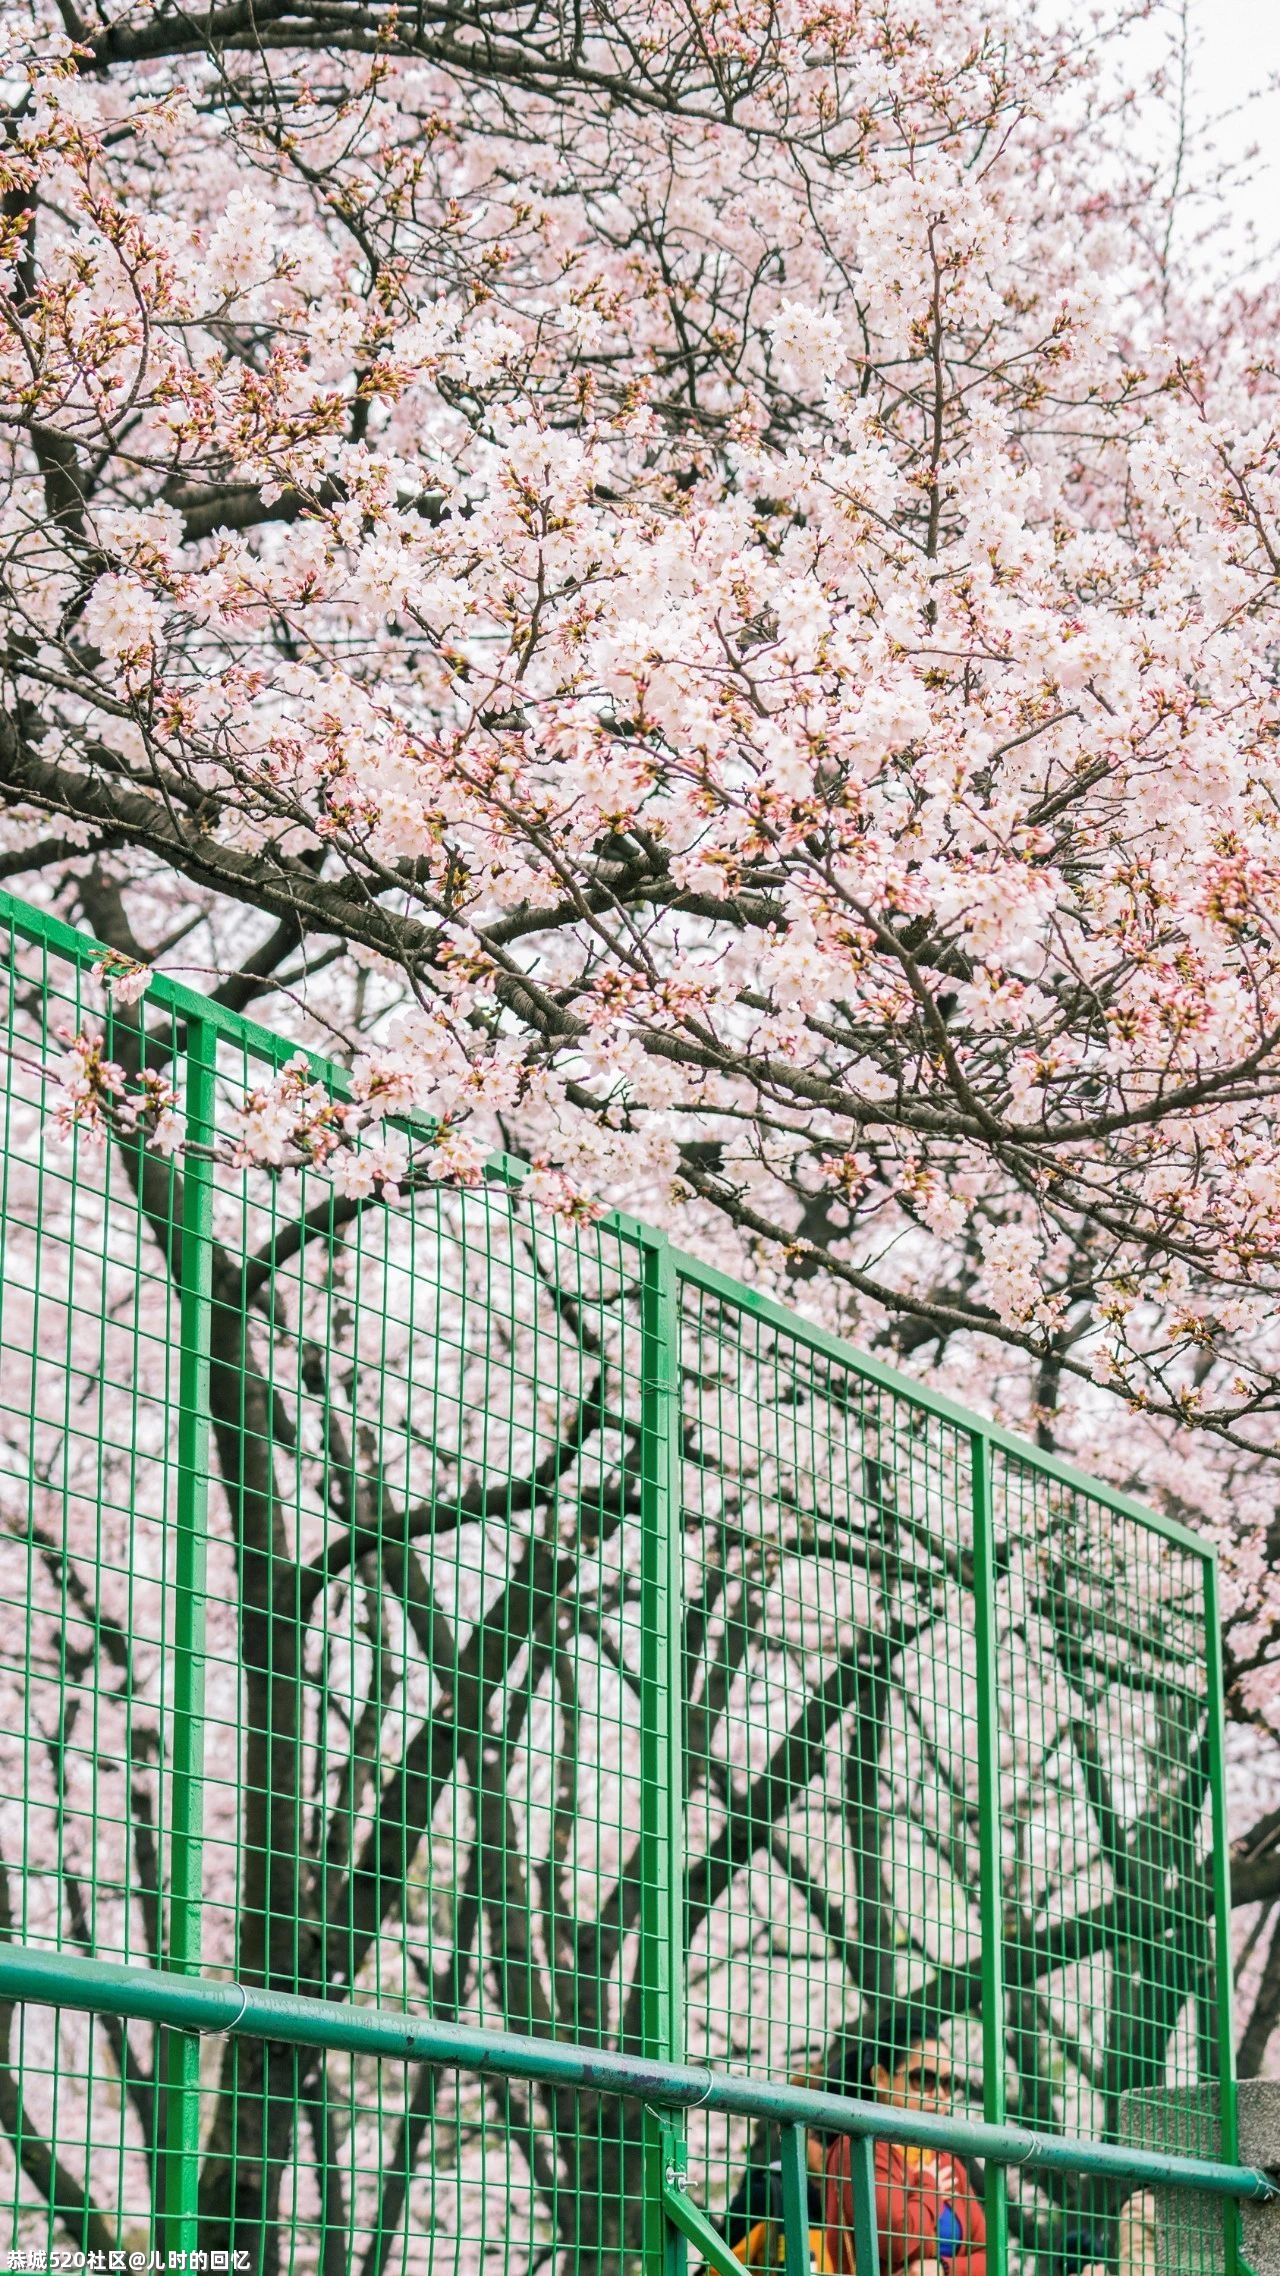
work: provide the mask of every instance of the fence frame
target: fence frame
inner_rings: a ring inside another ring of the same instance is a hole
[[[638,2057],[442,2027],[405,2016],[246,1990],[201,1979],[202,1768],[205,1570],[208,1518],[216,1052],[221,1037],[277,1071],[303,1048],[161,974],[152,975],[145,1000],[171,1016],[184,1068],[182,1094],[187,1126],[179,1264],[180,1330],[170,1793],[170,1893],[161,1970],[145,1971],[0,1944],[0,1998],[152,2020],[164,2029],[164,2131],[158,2230],[167,2253],[190,2252],[197,2237],[200,2033],[215,2030],[428,2061],[640,2097],[646,2106],[645,2276],[683,2276],[687,2241],[728,2276],[740,2266],[686,2194],[683,2114],[692,2104],[781,2123],[787,2238],[796,2257],[805,2231],[801,2128],[816,2123],[852,2137],[859,2266],[875,2267],[872,2145],[878,2139],[965,2150],[988,2160],[986,2202],[993,2267],[1005,2267],[1009,2164],[1205,2190],[1233,2201],[1269,2202],[1280,2193],[1266,2175],[1237,2163],[1217,1550],[1184,1527],[787,1310],[781,1303],[672,1246],[665,1235],[615,1212],[602,1225],[636,1256],[640,1288],[642,2047]],[[983,2122],[932,2119],[804,2090],[690,2070],[684,2065],[682,1899],[676,1864],[682,1849],[680,1289],[687,1287],[723,1301],[921,1414],[951,1426],[970,1452],[977,1658],[981,1920],[985,1969]],[[1222,2160],[1162,2157],[1066,2136],[1039,2138],[1007,2124],[1003,2046],[1003,1943],[992,1456],[999,1449],[1031,1472],[1131,1519],[1199,1561],[1204,1586],[1213,1826],[1213,1914]],[[0,889],[0,921],[18,938],[83,971],[116,959],[92,938]],[[351,1096],[345,1071],[310,1050],[303,1056],[336,1098]],[[525,1167],[500,1155],[487,1171],[493,1182],[517,1189]]]

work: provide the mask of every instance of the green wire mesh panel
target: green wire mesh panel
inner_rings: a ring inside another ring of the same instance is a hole
[[[1217,2078],[1220,2016],[1210,1875],[1212,1756],[1204,1560],[1150,1526],[996,1448],[993,1452],[993,1499],[998,1546],[998,1707],[1001,1729],[1001,1805],[1005,1831],[1003,1972],[1010,2115],[1028,2126],[1209,2155],[1201,2088]],[[1055,2205],[1065,2229],[1080,2226],[1118,2250],[1115,2200],[1076,2182],[1060,2191]],[[1207,2205],[1201,2217],[1184,2214],[1179,2266],[1206,2271],[1224,2264],[1222,2213]]]
[[[910,1404],[717,1290],[685,1281],[681,1347],[686,1381],[685,1533],[689,1679],[688,1806],[695,1862],[689,1884],[687,2030],[690,2055],[866,2094],[885,2038],[930,2045],[945,2028],[955,2087],[946,2106],[982,2115],[980,2010],[984,1987],[979,1901],[978,1732],[974,1675],[970,1436]],[[769,2128],[753,2139],[715,2120],[692,2124],[691,2149],[707,2159],[707,2201],[742,2230],[750,2175],[776,2155]],[[822,2211],[815,2172],[815,2228]]]
[[[888,2006],[899,1983],[899,1958],[914,1930],[922,1966],[922,2010],[954,2012],[960,2000],[954,1978],[977,1934],[976,1733],[972,1687],[963,1681],[972,1637],[971,1601],[963,1578],[969,1499],[967,1438],[717,1297],[685,1288],[686,1464],[689,1815],[705,1846],[690,1875],[689,1912],[689,2051],[773,2073],[800,2068],[827,2075],[856,2014]],[[982,1977],[964,1986],[976,2011]]]
[[[196,1864],[203,1966],[278,1989],[425,2007],[438,2018],[640,2046],[642,1339],[635,1244],[607,1226],[580,1234],[532,1214],[502,1187],[466,1195],[407,1174],[404,1202],[338,1195],[323,1174],[236,1169],[220,1146],[208,1194],[208,1598],[199,1605],[198,1811],[181,1813]],[[155,1965],[173,1959],[174,1675],[176,1657],[182,1167],[136,1147],[58,1130],[46,1098],[60,1037],[91,1026],[131,1081],[144,1064],[182,1084],[185,1035],[165,1010],[109,1015],[94,982],[15,945],[9,974],[4,1306],[0,1314],[0,1660],[5,1738],[0,1744],[0,1929],[18,1939]],[[254,2257],[332,2255],[341,2229],[348,2264],[379,2268],[408,2228],[419,2260],[482,2245],[520,2257],[534,2243],[620,2247],[638,2229],[644,2121],[635,2109],[559,2112],[535,2092],[395,2077],[370,2088],[270,2047],[227,2043],[200,2056],[201,2235],[255,2232]],[[53,2145],[121,2234],[158,2216],[164,2201],[165,2062],[150,2033],[103,2024],[21,2057],[26,2215],[39,2226],[41,2144]],[[218,1130],[269,1071],[224,1036],[213,1071]]]
[[[1221,1791],[1202,1552],[894,1379],[619,1218],[577,1228],[531,1210],[504,1169],[470,1193],[434,1181],[430,1144],[408,1128],[398,1198],[290,1154],[273,1171],[237,1160],[236,1116],[287,1062],[290,1047],[159,979],[133,1009],[103,993],[90,944],[20,913],[2,935],[5,1033],[0,1384],[0,1939],[475,2026],[876,2095],[902,2071],[939,2110],[1204,2153],[1227,2011],[1215,1976],[1210,1816]],[[640,2101],[42,2010],[0,2008],[0,2245],[248,2253],[255,2272],[678,2276],[664,2225],[662,2131]],[[953,2166],[945,2185],[967,2221],[985,2194],[991,2276],[1115,2272],[1145,2213],[1096,2188],[1010,2178],[984,2181]],[[692,2194],[761,2267],[782,2250],[769,2205],[777,2137],[695,2111],[688,2121]],[[67,1127],[55,1078],[72,1039],[89,1033],[120,1071],[126,1097],[144,1076],[173,1086],[187,1141],[175,1153]],[[838,2145],[809,2140],[815,2253],[840,2255]],[[886,2269],[908,2252],[905,2168],[881,2151]],[[1210,2211],[1184,2222],[1181,2267],[1218,2276],[1223,2223]]]
[[[206,1837],[205,1958],[273,1988],[423,2007],[439,2019],[628,2045],[639,2041],[637,1852],[640,1841],[639,1328],[633,1255],[612,1231],[578,1235],[537,1222],[502,1190],[466,1196],[427,1185],[399,1206],[336,1200],[326,1178],[217,1173],[214,1204],[212,1428],[226,1519],[213,1516],[208,1656],[209,1760],[226,1771]],[[362,2083],[319,2058],[299,2088],[295,2055],[237,2044],[206,2087],[205,2140],[228,2127],[227,2221],[236,2234],[275,2226],[304,2263],[319,2241],[376,2271],[392,2250],[444,2265],[466,2246],[522,2264],[529,2248],[613,2241],[638,2222],[642,2121],[635,2110],[567,2121],[540,2092],[388,2075]],[[327,2110],[318,2140],[312,2103],[319,2092]]]
[[[28,952],[10,975],[5,1014],[10,1045],[4,1071],[3,1217],[0,1230],[0,1736],[0,1913],[6,1933],[27,1942],[68,1940],[103,1957],[155,1959],[167,1828],[165,1765],[160,1736],[170,1711],[175,1417],[178,1387],[178,1303],[164,1254],[173,1237],[174,1180],[166,1166],[155,1164],[156,1237],[150,1237],[133,1208],[119,1208],[105,1153],[67,1142],[45,1111],[45,1069],[60,1048],[56,1030],[76,1031],[86,1017],[78,975]],[[155,1047],[172,1055],[173,1034],[159,1021]]]
[[[624,1414],[640,1409],[633,1261],[612,1233],[577,1238],[533,1221],[504,1193],[452,1194],[430,1185],[398,1206],[339,1200],[324,1177],[298,1177],[294,1194],[262,1173],[217,1173],[214,1208],[213,1433],[223,1509],[212,1516],[214,1597],[227,1606],[209,1630],[210,1759],[229,1773],[207,1864],[206,1955],[276,1988],[431,2004],[462,2019],[588,2038],[629,2028],[619,2003],[609,1901],[638,1832],[637,1458]]]
[[[1187,2099],[1216,2074],[1219,2019],[1209,1870],[1211,1740],[1203,1557],[997,1446],[987,1487],[986,1608],[975,1523],[975,1468],[989,1443],[838,1358],[820,1342],[691,1267],[682,1292],[689,1829],[687,2037],[692,2057],[874,2096],[898,2072],[938,2109],[1094,2138],[1131,2139],[1138,2091],[1169,2126],[1147,2144],[1210,2155],[1215,2144],[1185,2126]],[[1010,2184],[1008,2266],[1016,2272],[1135,2266],[1144,2207],[1121,2199],[1077,2181],[1047,2188],[1024,2176]],[[776,2131],[693,2119],[689,2138],[706,2200],[735,2238],[769,2249],[762,2175],[778,2155]],[[1180,2266],[1208,2273],[1224,2265],[1222,2214],[1209,2208],[1183,2223]],[[882,2212],[891,2267],[912,2248],[897,2165],[881,2149]],[[814,2237],[824,2226],[821,2148],[811,2151]],[[984,1818],[999,1888],[984,1892]],[[978,1665],[984,1618],[991,1652],[985,1686]]]

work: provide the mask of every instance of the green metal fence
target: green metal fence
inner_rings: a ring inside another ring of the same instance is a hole
[[[433,1180],[431,1133],[411,1127],[399,1199],[336,1190],[324,1168],[236,1168],[226,1138],[236,1107],[294,1047],[163,978],[131,1007],[103,987],[94,943],[0,895],[6,1038],[0,1369],[0,2194],[14,2249],[247,2254],[255,2271],[664,2271],[720,2253],[745,2181],[778,2164],[793,2245],[852,2252],[817,2169],[843,2139],[865,2265],[900,2266],[885,2189],[873,2247],[868,2134],[982,2158],[990,2276],[1121,2267],[1140,2183],[1192,2174],[1128,2150],[1130,2096],[1167,2111],[1175,2149],[1208,2090],[1221,2095],[1222,2168],[1196,2167],[1204,2205],[1184,2267],[1215,2276],[1232,2254],[1230,2200],[1266,2189],[1233,2161],[1221,1743],[1213,1558],[1195,1538],[930,1394],[621,1217],[576,1227],[530,1208],[511,1164],[469,1193]],[[88,1032],[134,1088],[145,1073],[174,1086],[184,1142],[171,1156],[116,1130],[100,1144],[53,1112],[55,1063]],[[934,2116],[876,2102],[871,2056],[894,2036],[934,2078]],[[782,2212],[750,2249],[778,2258],[788,2233]]]

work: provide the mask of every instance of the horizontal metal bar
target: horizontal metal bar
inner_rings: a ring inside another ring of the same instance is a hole
[[[683,2064],[668,2064],[562,2042],[446,2024],[409,2014],[167,1973],[0,1943],[0,2000],[118,2016],[201,2033],[255,2037],[404,2063],[413,2062],[547,2083],[571,2090],[610,2093],[666,2109],[698,2108],[953,2153],[1006,2165],[1087,2174],[1117,2182],[1184,2188],[1255,2203],[1280,2198],[1280,2186],[1258,2169],[911,2111]]]

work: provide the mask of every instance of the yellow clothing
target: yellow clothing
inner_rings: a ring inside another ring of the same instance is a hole
[[[732,2247],[733,2255],[742,2262],[746,2270],[763,2276],[786,2267],[785,2237],[781,2220],[765,2219],[756,2223],[746,2237]],[[832,2264],[827,2254],[824,2231],[812,2228],[809,2232],[810,2270],[818,2276],[831,2276]]]

